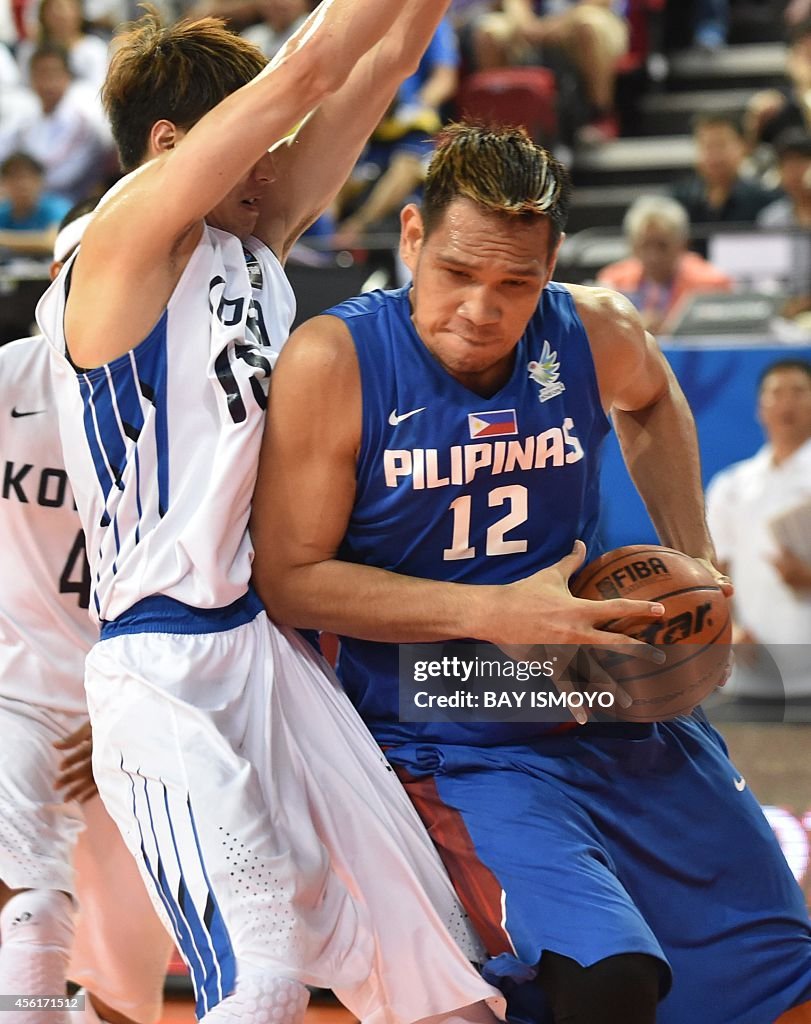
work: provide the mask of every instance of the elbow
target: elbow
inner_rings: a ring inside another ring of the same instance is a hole
[[[352,64],[337,58],[334,46],[331,42],[320,38],[320,34],[315,34],[306,46],[302,46],[291,58],[295,63],[293,79],[296,92],[300,98],[306,97],[307,110],[313,109],[335,92],[345,83],[352,69]]]
[[[298,627],[302,626],[295,602],[292,598],[292,589],[287,584],[287,578],[284,573],[274,570],[267,566],[258,566],[254,563],[252,578],[252,585],[260,599],[268,615],[276,624],[283,626]]]

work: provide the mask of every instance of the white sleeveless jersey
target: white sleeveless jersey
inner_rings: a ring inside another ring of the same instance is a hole
[[[1,696],[69,712],[86,712],[84,688],[84,659],[98,633],[88,614],[90,580],[80,523],[64,465],[51,380],[49,346],[43,337],[36,337],[10,343],[0,348],[0,468],[2,475],[0,494],[0,686]]]
[[[242,243],[233,235],[205,225],[202,236],[156,327],[136,348],[101,368],[78,373],[66,356],[63,317],[72,264],[68,263],[38,305],[37,318],[52,347],[52,368],[66,465],[86,535],[92,580],[91,612],[102,622],[115,619],[147,595],[164,595],[196,608],[224,608],[247,592],[253,554],[247,528],[271,370],[291,327],[295,309],[292,289],[273,253],[255,238]]]

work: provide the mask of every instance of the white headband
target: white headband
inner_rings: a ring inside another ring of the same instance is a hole
[[[93,215],[92,211],[67,224],[57,235],[54,245],[53,257],[55,262],[63,263],[80,243],[85,230]]]

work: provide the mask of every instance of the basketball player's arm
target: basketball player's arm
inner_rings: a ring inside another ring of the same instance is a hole
[[[273,64],[206,114],[176,146],[180,134],[169,122],[159,121],[152,130],[152,145],[165,153],[149,163],[127,181],[118,194],[100,207],[83,238],[83,244],[74,267],[65,323],[70,354],[77,365],[93,367],[124,354],[150,332],[166,304],[199,237],[202,219],[249,173],[271,145],[285,137],[308,114],[344,83],[360,59],[387,31],[402,7],[402,0],[324,0]]]
[[[590,342],[604,407],[609,410],[628,471],[647,509],[661,542],[707,563],[719,578],[714,547],[706,523],[697,435],[691,410],[674,374],[653,337],[644,330],[638,313],[623,296],[606,289],[572,287]],[[724,589],[731,594],[732,588],[723,576]]]
[[[324,102],[300,130],[293,145],[282,146],[275,154],[275,179],[263,198],[260,216],[254,233],[271,248],[283,263],[297,239],[329,206],[349,176],[366,142],[389,106],[403,80],[415,71],[449,5],[449,0],[407,0],[394,26],[384,39],[363,57],[344,85]]]
[[[392,642],[423,642],[469,636],[501,645],[545,643],[628,643],[628,637],[598,629],[598,623],[628,615],[656,618],[662,613],[648,602],[623,600],[595,602],[573,598],[566,587],[568,578],[582,563],[585,551],[582,542],[562,561],[520,582],[503,586],[474,586],[413,578],[372,566],[341,561],[338,553],[351,518],[356,492],[357,461],[361,437],[361,398],[359,366],[348,330],[339,319],[323,315],[298,328],[285,347],[274,371],[250,529],[255,548],[253,582],[271,617],[280,623],[305,628],[320,628],[365,639]]]

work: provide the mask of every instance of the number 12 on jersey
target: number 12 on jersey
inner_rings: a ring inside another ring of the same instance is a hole
[[[507,506],[505,513],[487,528],[484,554],[490,556],[527,552],[528,543],[526,539],[505,539],[505,535],[528,520],[528,489],[522,485],[509,485],[495,488],[488,493],[488,508]],[[475,558],[480,552],[470,545],[470,532],[473,496],[464,494],[456,499],[448,506],[453,518],[451,546],[443,550],[443,559],[447,561]]]

